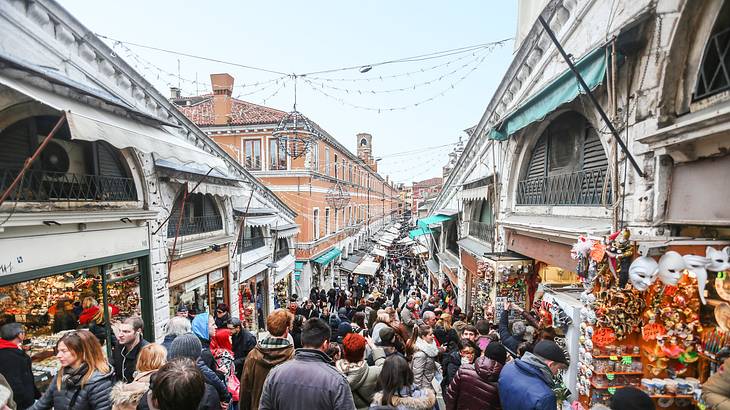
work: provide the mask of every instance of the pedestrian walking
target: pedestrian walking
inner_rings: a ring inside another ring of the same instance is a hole
[[[436,399],[434,391],[430,389],[421,389],[414,382],[414,375],[406,360],[402,356],[394,355],[387,358],[384,363],[379,376],[378,381],[379,392],[375,393],[371,405],[371,409],[385,406],[385,408],[401,410],[433,410],[436,404]]]
[[[26,335],[24,327],[19,323],[9,323],[0,327],[0,374],[5,377],[14,394],[14,400],[18,409],[23,410],[31,406],[36,398],[40,397],[40,394],[35,386],[31,359],[22,349],[22,345]]]
[[[73,410],[80,409],[111,410],[111,404],[110,392],[114,382],[114,375],[105,358],[99,341],[92,333],[86,330],[77,330],[66,334],[60,338],[56,345],[57,352],[56,357],[62,366],[48,388],[40,399],[33,404],[31,410]]]
[[[188,333],[180,336],[174,340],[168,353],[168,361],[184,359],[192,360],[198,370],[202,374],[206,386],[204,395],[199,408],[206,409],[219,409],[227,405],[230,397],[226,386],[216,373],[204,363],[200,356],[203,349],[200,339],[192,333]],[[140,404],[145,404],[142,400]]]
[[[254,410],[259,408],[259,403],[264,383],[271,369],[291,359],[294,354],[294,345],[288,341],[290,323],[292,319],[291,313],[284,309],[277,309],[267,317],[267,328],[269,332],[269,336],[261,340],[246,358],[240,379],[241,383],[239,404],[242,410]]]
[[[231,318],[229,325],[229,329],[231,333],[231,337],[233,349],[235,369],[235,374],[238,375],[241,373],[245,359],[250,351],[256,346],[256,337],[244,327],[240,319],[236,318]]]
[[[500,373],[506,361],[507,355],[506,349],[498,342],[492,342],[487,347],[482,357],[477,358],[473,364],[463,364],[448,385],[444,395],[446,410],[500,410],[501,406],[498,387],[498,381]]]
[[[385,357],[383,349],[375,346],[371,339],[353,333],[346,336],[343,341],[342,345],[343,349],[343,358],[336,362],[336,368],[346,376],[354,400],[355,406],[358,410],[367,409],[372,401],[374,393],[378,390],[377,385],[377,380],[381,370]],[[366,347],[370,347],[372,358],[374,364],[370,365],[364,360]]]
[[[115,376],[118,381],[122,381],[128,383],[133,381],[137,358],[141,349],[149,343],[143,338],[142,334],[144,323],[140,317],[129,317],[122,322],[119,326],[118,335],[118,343],[112,348],[112,360]]]
[[[135,410],[142,397],[149,389],[150,382],[152,375],[156,373],[167,361],[167,351],[161,344],[151,343],[140,349],[133,381],[131,383],[117,382],[114,386],[111,392],[112,410]]]
[[[334,364],[325,353],[329,347],[330,331],[329,325],[320,319],[313,318],[305,322],[302,333],[302,340],[303,348],[297,350],[293,360],[285,362],[270,371],[263,388],[259,410],[286,410],[336,409],[341,410],[356,409],[348,382],[344,375],[335,368]]]
[[[148,409],[159,410],[197,410],[205,407],[200,405],[205,402],[204,398],[207,391],[203,376],[192,360],[185,358],[179,358],[171,361],[161,367],[156,376],[154,386],[145,398],[144,403],[148,405]]]
[[[406,350],[412,357],[411,365],[414,375],[414,383],[421,389],[433,389],[433,381],[436,376],[438,370],[436,361],[439,350],[434,341],[432,329],[426,325],[420,325],[415,328],[412,336],[406,346]]]

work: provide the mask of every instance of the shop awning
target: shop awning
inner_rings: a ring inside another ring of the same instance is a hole
[[[454,216],[458,214],[459,212],[458,210],[450,209],[439,209],[434,212],[434,214],[438,215],[449,216]]]
[[[437,254],[441,263],[451,270],[457,270],[459,266],[459,259],[447,252],[442,252]]]
[[[422,245],[415,245],[412,249],[413,254],[416,255],[422,254],[424,253],[428,253],[428,248]]]
[[[409,232],[409,236],[411,239],[415,239],[417,237],[430,234],[433,232],[428,228],[417,228],[419,229],[412,230]]]
[[[379,247],[375,247],[372,252],[372,254],[382,257],[384,257],[387,255],[387,251],[384,249]]]
[[[430,259],[426,261],[426,266],[430,272],[437,274],[438,274],[440,270],[439,268],[439,264],[436,260],[432,259]]]
[[[397,241],[398,244],[402,244],[407,245],[414,243],[414,240],[409,237],[405,237]]]
[[[239,279],[241,282],[245,281],[258,274],[262,272],[266,272],[268,268],[266,262],[267,261],[260,261],[253,264],[242,269],[239,275]]]
[[[279,238],[288,238],[292,237],[296,235],[300,232],[298,224],[288,224],[286,225],[275,225],[271,226],[271,230],[276,231],[276,236]]]
[[[341,254],[341,250],[338,248],[333,248],[328,251],[314,259],[312,261],[321,265],[325,265],[329,263],[336,258]]]
[[[473,188],[463,189],[459,194],[460,199],[465,200],[485,200],[489,199],[491,185],[489,186],[484,186]]]
[[[505,117],[500,127],[491,130],[489,138],[495,140],[506,140],[511,135],[532,123],[543,119],[561,105],[571,101],[584,91],[579,84],[572,71],[566,70],[557,78],[543,88]],[[606,70],[606,62],[605,49],[601,47],[589,53],[578,61],[575,65],[588,86],[592,90],[602,83]]]
[[[483,256],[485,253],[492,252],[491,246],[486,245],[479,241],[473,238],[467,237],[456,242],[461,248],[474,255],[479,256]]]
[[[422,228],[427,228],[431,225],[438,224],[453,218],[453,214],[452,216],[443,215],[439,214],[435,214],[419,220],[417,225]]]
[[[269,226],[273,226],[277,221],[278,217],[274,215],[266,215],[262,216],[245,216],[245,225],[251,227]]]
[[[294,270],[295,280],[299,281],[302,273],[305,262],[301,261],[295,261],[295,265]]]
[[[399,230],[397,228],[390,226],[386,231],[386,232],[391,233],[395,235],[399,234]]]
[[[395,223],[393,226],[394,228],[399,229],[403,226],[399,223]]]
[[[248,207],[248,208],[244,205],[240,205],[236,203],[239,200],[234,200],[233,210],[236,216],[247,215],[274,215],[278,213],[275,209],[263,207]]]
[[[357,266],[353,272],[355,274],[367,275],[372,276],[375,274],[380,264],[371,260],[364,260]]]
[[[105,141],[118,149],[133,148],[146,153],[154,153],[156,157],[185,165],[194,164],[224,172],[227,168],[223,159],[207,152],[182,138],[174,135],[177,131],[170,127],[157,127],[98,108],[74,99],[8,76],[3,74],[0,78],[0,83],[57,110],[65,112],[72,139],[88,141]]]

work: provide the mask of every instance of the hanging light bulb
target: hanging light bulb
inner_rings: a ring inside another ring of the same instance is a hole
[[[373,67],[370,65],[367,65],[360,67],[359,72],[362,73],[366,73],[370,71]]]

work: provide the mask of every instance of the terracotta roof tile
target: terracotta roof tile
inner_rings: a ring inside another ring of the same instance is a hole
[[[233,98],[231,117],[230,125],[278,124],[286,114],[286,112],[240,100]],[[172,101],[181,112],[198,126],[214,126],[213,97],[210,93],[206,95],[173,99]]]

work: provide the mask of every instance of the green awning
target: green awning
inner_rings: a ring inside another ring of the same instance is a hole
[[[454,215],[449,216],[449,215],[436,214],[419,220],[417,225],[422,228],[428,228],[429,225],[441,223],[441,222],[452,219]]]
[[[417,228],[419,229],[412,230],[409,232],[409,236],[412,240],[419,236],[431,234],[433,232],[428,228]]]
[[[305,262],[295,261],[295,268],[294,270],[295,280],[298,281],[300,280],[302,271],[304,266]]]
[[[332,248],[332,249],[314,259],[313,262],[317,263],[321,265],[325,265],[327,264],[336,258],[341,254],[341,250],[338,248]]]
[[[573,100],[584,91],[572,71],[568,70],[541,90],[505,118],[501,126],[490,131],[489,138],[500,141],[508,139],[511,135],[532,123],[543,119],[561,105]],[[607,62],[605,49],[601,47],[589,53],[576,63],[576,67],[591,90],[601,84],[605,75]]]

